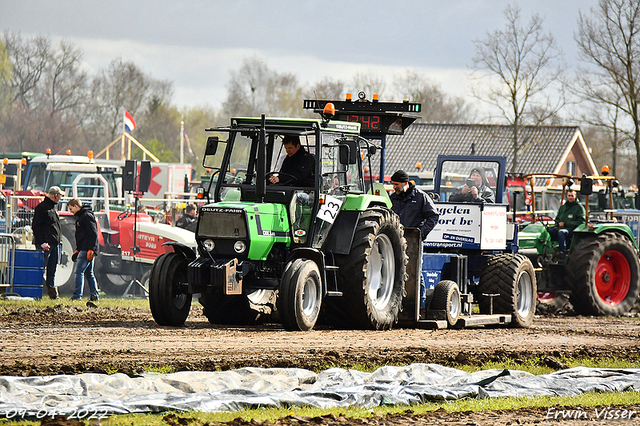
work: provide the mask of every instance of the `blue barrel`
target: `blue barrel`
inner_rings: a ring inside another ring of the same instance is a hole
[[[44,256],[44,252],[39,250],[15,250],[14,283],[13,292],[25,297],[42,298],[43,292]]]

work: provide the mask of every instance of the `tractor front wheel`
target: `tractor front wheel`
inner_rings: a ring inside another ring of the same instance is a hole
[[[296,259],[288,265],[281,284],[278,303],[278,309],[283,326],[290,331],[307,331],[312,329],[315,325],[319,316],[322,299],[322,284],[318,267],[312,260]]]
[[[622,234],[608,232],[598,235],[594,238],[582,238],[575,246],[569,256],[567,267],[567,279],[572,291],[570,299],[576,313],[587,315],[620,316],[629,312],[634,305],[639,293],[639,285],[640,267],[637,250],[632,242]]]
[[[183,255],[176,253],[165,253],[156,259],[151,270],[149,282],[149,297],[150,307],[153,317],[157,324],[168,326],[179,326],[184,324],[189,313],[192,299],[191,294],[182,291],[180,284],[186,282],[187,262]]]

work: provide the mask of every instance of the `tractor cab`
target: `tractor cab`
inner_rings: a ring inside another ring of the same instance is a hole
[[[212,201],[219,206],[249,206],[260,211],[267,204],[272,206],[272,228],[258,228],[258,236],[276,239],[286,245],[304,245],[318,248],[323,245],[336,215],[350,196],[356,197],[366,193],[362,163],[377,151],[369,142],[359,136],[360,125],[356,123],[333,122],[325,123],[321,120],[287,119],[265,119],[262,126],[260,119],[234,118],[230,128],[209,129],[224,136],[209,137],[203,165],[212,171],[211,190]],[[309,170],[303,182],[295,175],[280,171],[287,156],[283,143],[286,138],[299,140],[299,152],[297,156]],[[199,226],[198,235],[225,235],[236,230],[225,228],[222,222],[208,220],[209,210],[206,206],[203,210],[205,220]],[[323,218],[312,226],[316,216]],[[264,225],[260,214],[261,222],[255,225]]]

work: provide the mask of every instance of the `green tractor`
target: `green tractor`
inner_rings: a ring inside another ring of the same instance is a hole
[[[311,330],[322,315],[330,323],[352,328],[389,329],[397,322],[405,290],[407,255],[403,229],[382,183],[374,182],[371,172],[375,155],[381,148],[361,135],[361,125],[376,132],[401,134],[417,118],[403,113],[420,111],[420,104],[369,101],[361,100],[331,103],[324,101],[305,101],[305,107],[322,113],[322,119],[258,118],[232,118],[230,127],[206,129],[215,135],[208,137],[203,165],[213,172],[207,194],[211,202],[200,208],[196,235],[197,251],[179,244],[172,244],[173,250],[157,258],[151,271],[149,295],[151,311],[156,322],[161,325],[178,326],[184,323],[189,313],[193,295],[198,295],[204,314],[212,324],[254,324],[266,319],[279,321],[288,330]],[[281,142],[285,136],[298,137],[305,149],[315,159],[314,186],[303,186],[294,176],[278,172],[285,155]],[[279,175],[279,184],[270,184],[273,175]]]
[[[573,177],[565,175],[551,174],[530,174],[523,177],[531,183],[533,221],[523,226],[519,233],[519,252],[528,256],[536,268],[539,299],[543,293],[548,300],[560,294],[567,294],[576,313],[584,315],[620,316],[629,312],[637,300],[640,288],[640,263],[638,255],[638,246],[628,225],[614,221],[613,210],[608,211],[608,217],[589,218],[589,198],[593,193],[594,182],[601,182],[605,186],[600,195],[612,194],[612,187],[616,183],[615,178],[608,176]],[[534,187],[536,180],[557,179],[562,181],[562,200],[564,201],[566,189],[575,183],[575,179],[580,181],[580,194],[587,196],[584,205],[586,210],[585,223],[575,229],[566,255],[557,252],[557,242],[551,240],[549,230],[553,223],[549,220],[537,220],[535,205]]]

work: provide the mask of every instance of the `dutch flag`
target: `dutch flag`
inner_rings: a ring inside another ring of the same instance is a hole
[[[132,116],[129,112],[125,110],[124,119],[124,121],[125,129],[130,132],[136,128],[136,123]]]

